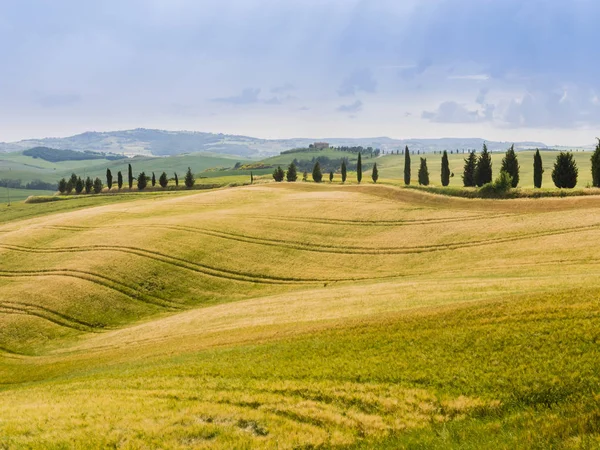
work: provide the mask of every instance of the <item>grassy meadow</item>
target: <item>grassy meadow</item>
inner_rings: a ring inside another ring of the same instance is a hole
[[[393,186],[297,183],[271,183],[203,191],[168,191],[80,197],[40,204],[19,203],[0,210],[0,448],[172,448],[440,448],[600,448],[600,329],[597,242],[600,237],[600,196],[497,200],[451,198]],[[393,167],[394,156],[379,158]],[[527,159],[519,152],[522,170]]]

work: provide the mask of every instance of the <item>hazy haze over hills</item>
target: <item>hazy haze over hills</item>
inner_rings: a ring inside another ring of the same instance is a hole
[[[370,146],[388,151],[400,149],[407,145],[412,149],[424,151],[463,149],[480,149],[484,141],[491,150],[504,150],[513,143],[504,142],[486,141],[479,138],[402,139],[394,139],[386,137],[360,138],[304,138],[282,139],[263,139],[247,136],[184,131],[173,131],[142,129],[120,131],[90,132],[68,137],[60,138],[31,139],[10,143],[0,143],[0,151],[9,152],[23,150],[38,146],[45,146],[60,149],[107,152],[129,155],[146,155],[165,156],[184,153],[206,152],[256,158],[278,154],[282,151],[298,147],[305,147],[316,141],[326,141],[333,145]],[[538,147],[545,148],[546,144],[539,142],[515,142],[515,147],[519,149]]]

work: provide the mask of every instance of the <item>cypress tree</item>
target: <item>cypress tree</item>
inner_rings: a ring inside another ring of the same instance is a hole
[[[600,187],[600,138],[596,138],[598,139],[598,143],[591,157],[592,184],[595,187]]]
[[[66,194],[70,194],[72,191],[74,187],[72,183],[72,179],[71,181],[70,177],[66,184],[65,188],[65,192]]]
[[[133,181],[134,179],[132,171],[132,167],[131,164],[128,164],[128,179],[129,189],[131,190],[133,186]]]
[[[475,172],[475,182],[476,186],[480,187],[487,183],[490,183],[492,180],[492,165],[491,156],[487,148],[487,146],[484,142],[482,152],[477,161]]]
[[[470,151],[468,157],[464,161],[463,185],[466,187],[471,187],[475,186],[475,180],[476,160],[476,156],[474,151]]]
[[[322,181],[322,174],[319,162],[317,161],[314,166],[313,168],[312,175],[314,182],[319,183]]]
[[[286,180],[289,182],[293,182],[297,181],[297,174],[296,165],[292,161],[288,167],[286,175]]]
[[[137,178],[137,187],[140,191],[145,189],[147,185],[147,178],[145,174],[145,172],[143,172],[139,174]]]
[[[450,172],[448,155],[446,150],[444,150],[441,162],[441,180],[442,186],[448,186],[450,181]]]
[[[536,152],[534,156],[534,184],[535,188],[541,188],[542,184],[542,178],[544,170],[543,171],[542,160],[539,150],[540,149],[536,149]]]
[[[176,186],[177,188],[179,184],[178,176],[176,172],[174,172],[174,178]]]
[[[73,172],[70,178],[71,184],[72,184],[72,188],[74,188],[76,184],[78,176],[74,173]]]
[[[123,185],[123,179],[122,172],[120,171],[118,171],[117,178],[118,188],[120,191]]]
[[[329,182],[331,183],[333,181],[334,175],[333,171],[330,171],[329,176]]]
[[[517,156],[514,150],[514,143],[507,151],[505,156],[502,161],[502,165],[501,170],[507,173],[511,176],[512,182],[512,187],[516,188],[519,182],[519,169],[520,169]]]
[[[166,188],[168,184],[168,178],[166,173],[164,171],[159,178],[159,183],[162,188]]]
[[[429,185],[429,175],[427,165],[426,158],[420,158],[420,166],[418,174],[418,181],[420,185],[424,185],[425,186]]]
[[[93,182],[91,178],[89,177],[87,177],[85,181],[85,190],[86,194],[89,194],[91,191],[93,187]]]
[[[93,185],[94,193],[97,194],[101,192],[103,188],[103,185],[100,179],[101,178],[96,177],[93,183]]]
[[[362,180],[362,167],[361,154],[359,151],[358,155],[357,168],[357,180],[359,185]]]
[[[552,174],[552,178],[556,187],[561,188],[574,188],[577,183],[578,171],[576,163],[571,152],[560,152],[556,160]]]
[[[185,186],[189,189],[193,187],[195,183],[195,179],[192,172],[190,167],[188,167],[188,169],[184,179]]]
[[[156,173],[152,172],[152,178],[151,183],[152,181],[152,187],[155,187],[156,183],[156,179],[155,174]]]
[[[278,167],[273,173],[273,177],[276,182],[282,182],[285,176],[283,169],[279,166]]]
[[[112,188],[113,180],[112,174],[110,170],[110,169],[107,168],[106,173],[107,186],[109,190]]]
[[[378,172],[377,165],[378,164],[374,163],[372,171],[371,177],[374,183],[376,183],[379,177]]]
[[[59,181],[58,186],[58,191],[62,194],[64,194],[66,192],[66,188],[67,182],[65,178],[63,178]]]
[[[409,146],[406,146],[404,152],[405,159],[404,172],[404,181],[405,185],[410,185],[411,175],[411,166],[410,168],[411,162],[410,153],[408,147]]]
[[[341,173],[342,183],[345,183],[347,176],[347,169],[346,160],[345,157],[342,161],[341,168]]]
[[[80,177],[78,177],[75,186],[75,190],[77,194],[79,194],[83,191],[84,187],[84,183]]]
[[[254,179],[252,171],[251,170],[250,179],[250,184],[253,184],[254,180]]]

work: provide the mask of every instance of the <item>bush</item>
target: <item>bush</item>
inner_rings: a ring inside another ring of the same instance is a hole
[[[195,183],[195,179],[192,172],[190,167],[188,167],[188,169],[184,179],[185,186],[189,189],[193,187]]]
[[[166,188],[168,184],[168,180],[167,176],[165,172],[163,172],[159,178],[159,183],[162,188]]]
[[[279,166],[278,167],[273,173],[273,179],[277,182],[282,182],[285,176],[283,169]]]
[[[147,178],[145,172],[142,172],[138,175],[137,180],[137,187],[140,191],[145,189],[147,185]]]
[[[288,182],[295,182],[297,179],[297,171],[294,162],[292,162],[288,167],[286,178]]]
[[[480,195],[483,197],[490,197],[501,196],[506,193],[509,192],[512,187],[512,178],[506,171],[501,171],[500,173],[494,182],[484,184],[479,190]]]
[[[560,152],[557,156],[552,175],[553,182],[557,188],[573,188],[577,185],[578,169],[576,163],[571,152]]]
[[[322,181],[322,173],[321,171],[319,162],[316,162],[313,168],[312,175],[314,182],[319,183]]]
[[[103,189],[103,185],[100,179],[99,178],[95,178],[93,185],[94,192],[95,194],[99,194],[102,190]]]

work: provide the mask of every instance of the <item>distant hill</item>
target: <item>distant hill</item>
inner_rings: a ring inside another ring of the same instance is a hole
[[[51,162],[73,161],[94,160],[100,159],[115,160],[124,159],[125,156],[114,154],[109,154],[94,152],[87,150],[82,152],[80,151],[54,149],[47,147],[35,147],[30,149],[23,151],[23,155],[31,157],[35,159],[39,158]]]
[[[112,153],[129,156],[137,155],[156,156],[164,156],[198,152],[233,155],[242,158],[260,158],[275,155],[292,148],[305,147],[316,141],[324,141],[336,146],[342,145],[380,148],[387,151],[402,149],[406,144],[413,150],[429,151],[459,149],[480,149],[485,139],[477,138],[404,139],[394,139],[386,137],[364,138],[304,138],[271,140],[245,136],[185,131],[171,131],[147,129],[135,129],[133,130],[98,132],[88,132],[70,137],[60,138],[31,139],[10,143],[0,143],[0,151],[7,152],[21,151],[36,147],[49,147],[62,150],[86,151]],[[539,142],[515,142],[515,149],[546,148],[546,144]],[[513,143],[505,142],[485,141],[491,151],[503,150]]]

